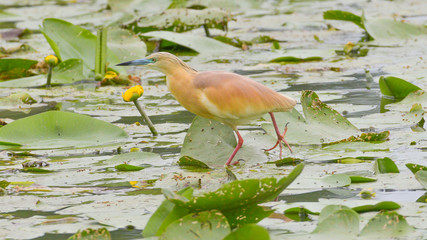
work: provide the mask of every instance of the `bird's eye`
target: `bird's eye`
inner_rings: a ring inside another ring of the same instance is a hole
[[[157,62],[157,58],[153,57],[152,59],[151,57],[152,63],[153,63]]]

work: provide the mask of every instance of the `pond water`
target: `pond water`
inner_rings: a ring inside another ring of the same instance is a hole
[[[272,42],[252,44],[247,51],[239,50],[217,54],[173,51],[198,71],[223,70],[245,75],[281,93],[298,100],[297,110],[303,113],[300,97],[303,90],[314,90],[321,100],[339,112],[363,132],[390,131],[389,140],[378,144],[364,144],[352,143],[323,146],[311,143],[303,144],[296,138],[292,139],[292,123],[287,141],[293,146],[294,153],[285,155],[305,160],[306,165],[301,175],[279,196],[278,201],[264,204],[282,215],[284,209],[302,206],[317,212],[328,204],[343,204],[351,207],[385,201],[395,201],[403,207],[396,211],[405,217],[409,224],[415,227],[415,232],[411,239],[425,239],[427,235],[427,203],[416,202],[426,191],[405,164],[412,163],[427,166],[427,151],[426,132],[414,132],[404,119],[414,103],[420,103],[425,110],[427,102],[420,100],[396,102],[387,99],[381,94],[378,82],[379,76],[393,76],[402,78],[427,90],[426,34],[393,42],[377,40],[362,44],[369,50],[366,56],[340,56],[334,50],[342,50],[348,42],[356,43],[366,36],[365,31],[351,22],[323,20],[323,11],[338,9],[364,15],[367,19],[388,18],[425,26],[427,18],[427,2],[421,0],[399,1],[327,1],[293,0],[285,1],[187,1],[210,6],[219,6],[233,13],[235,20],[228,23],[228,33],[214,28],[209,31],[213,35],[225,35],[247,41],[263,35],[277,39],[281,49],[272,49]],[[14,87],[0,88],[0,119],[8,123],[47,111],[58,110],[88,115],[113,124],[124,130],[130,137],[124,142],[90,148],[33,149],[25,150],[0,150],[0,179],[13,183],[7,189],[7,195],[0,196],[0,239],[66,239],[80,229],[107,227],[113,239],[142,239],[141,232],[151,215],[164,199],[159,188],[178,190],[186,186],[196,186],[196,192],[200,193],[214,190],[226,182],[227,175],[221,166],[209,172],[195,172],[179,168],[177,164],[186,133],[195,115],[181,107],[167,89],[164,77],[161,73],[139,67],[129,67],[128,73],[140,77],[145,91],[140,101],[161,135],[153,137],[132,103],[125,103],[120,94],[126,90],[123,86],[98,86],[90,80],[46,88],[42,87]],[[95,32],[97,26],[111,18],[107,0],[71,1],[42,1],[0,0],[0,57],[33,59],[39,61],[53,52],[38,28],[45,17],[60,18]],[[238,179],[280,177],[289,173],[293,166],[278,167],[265,161],[278,161],[278,150],[265,157],[259,145],[260,160],[247,159],[244,164],[231,168]],[[258,224],[269,229],[272,239],[285,239],[297,234],[308,234],[315,228],[317,222],[289,222],[269,217]],[[346,157],[392,158],[401,173],[375,174],[374,160],[351,164],[333,163],[327,161]],[[113,167],[127,160],[109,160],[129,151],[151,152],[147,159],[133,160],[129,163],[149,164],[147,168],[136,172],[118,172]],[[374,182],[345,185],[324,183],[321,178],[340,173],[375,178]],[[259,139],[249,140],[250,136],[264,134],[261,124],[270,122],[268,117],[241,128],[241,132],[248,137],[246,148],[253,148]],[[270,63],[273,58],[290,55],[303,58],[315,56],[323,57],[321,61],[288,64]],[[50,173],[23,172],[22,164],[29,161],[44,161]],[[9,99],[14,93],[28,93],[38,102],[32,105]],[[21,37],[5,38],[14,29],[28,29],[29,33]],[[368,188],[377,193],[370,200],[362,199],[358,193]],[[31,47],[30,51],[14,51],[13,49],[24,44]],[[204,37],[205,30],[201,27],[189,32]],[[362,221],[367,222],[373,214],[361,214]],[[365,70],[370,70],[374,82],[369,83]],[[153,10],[168,1],[159,1],[158,6],[153,2]],[[175,176],[186,177],[184,182]]]

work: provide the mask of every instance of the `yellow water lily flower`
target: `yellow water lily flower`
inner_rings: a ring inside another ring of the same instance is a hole
[[[57,57],[54,55],[50,55],[46,56],[44,60],[48,65],[52,65],[54,66],[59,63],[57,62],[59,61]]]
[[[127,102],[134,101],[138,99],[138,98],[142,96],[144,91],[142,86],[141,85],[137,85],[135,86],[130,88],[124,93],[122,93],[123,100]]]
[[[117,73],[113,71],[107,71],[104,76],[104,79],[112,79],[116,77],[117,77]]]

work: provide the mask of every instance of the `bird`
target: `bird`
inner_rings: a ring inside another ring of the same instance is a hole
[[[277,136],[277,143],[271,148],[263,150],[270,151],[280,145],[280,158],[282,158],[282,146],[281,142],[285,143],[292,154],[292,149],[284,137],[288,128],[288,124],[286,124],[283,134],[279,131],[273,112],[284,112],[289,111],[296,105],[296,101],[292,98],[281,94],[247,77],[235,73],[223,71],[208,71],[200,72],[194,69],[175,55],[165,52],[156,52],[142,59],[124,62],[115,66],[142,66],[159,71],[166,75],[166,84],[169,90],[178,102],[189,111],[199,116],[209,119],[215,120],[231,127],[237,135],[238,142],[234,150],[224,165],[237,164],[232,160],[242,146],[244,141],[238,130],[238,126],[250,123],[252,121],[260,118],[268,112],[270,116]]]

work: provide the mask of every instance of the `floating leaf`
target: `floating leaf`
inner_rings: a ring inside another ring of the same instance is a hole
[[[337,20],[348,21],[352,22],[361,28],[364,29],[363,21],[361,17],[350,12],[338,10],[328,10],[323,13],[323,19],[328,20]]]
[[[279,126],[285,126],[286,123],[289,123],[286,139],[289,143],[302,144],[320,144],[337,141],[350,136],[360,134],[359,130],[344,117],[335,110],[324,103],[321,102],[317,94],[312,91],[302,91],[301,104],[303,109],[304,117],[295,108],[288,112],[279,112],[275,113],[276,119]],[[275,132],[271,124],[262,124],[262,127],[271,135],[275,136]]]
[[[376,159],[375,164],[375,171],[378,173],[398,173],[400,172],[397,167],[393,160],[387,157],[384,158]]]
[[[392,96],[398,99],[402,99],[406,97],[409,93],[414,92],[418,90],[422,90],[419,87],[412,84],[402,79],[396,77],[390,76],[386,77],[382,76],[379,80],[379,84],[380,88],[382,94],[388,96]]]
[[[414,174],[419,171],[421,170],[426,171],[427,171],[427,167],[420,165],[409,163],[405,165],[407,166],[407,168],[413,172],[411,173],[415,173]]]
[[[311,62],[316,61],[320,61],[324,59],[321,57],[316,56],[304,58],[300,58],[292,56],[282,56],[284,57],[280,57],[270,60],[270,62],[275,63],[287,64],[294,63]]]
[[[284,211],[284,215],[289,218],[296,221],[311,221],[311,219],[309,216],[309,214],[315,215],[319,215],[319,212],[313,212],[303,207],[293,207],[295,208],[290,208]]]
[[[20,78],[25,77],[30,75],[27,71],[34,65],[39,61],[34,60],[24,59],[16,59],[12,58],[10,59],[0,59],[0,80],[11,79]]]
[[[358,176],[349,176],[351,180],[351,183],[358,183],[373,182],[377,180],[375,179],[366,177]]]
[[[359,213],[375,211],[389,210],[393,210],[398,209],[401,207],[400,205],[394,202],[390,201],[382,201],[384,202],[380,202],[374,205],[365,205],[354,207],[352,209],[357,212]]]
[[[204,163],[198,160],[188,156],[182,156],[178,161],[178,165],[182,168],[199,169],[210,169],[210,167]]]
[[[360,234],[360,237],[372,239],[372,238],[376,238],[387,239],[396,238],[402,236],[408,237],[408,234],[414,232],[414,228],[407,223],[404,217],[395,212],[384,211],[379,213],[368,222],[362,230]]]
[[[268,164],[276,164],[277,167],[291,165],[296,165],[301,163],[305,160],[302,159],[290,157],[288,157],[272,162],[268,162]]]
[[[116,169],[119,171],[139,171],[145,168],[143,167],[137,166],[126,164],[119,164],[121,165],[116,165],[115,168]]]
[[[416,202],[427,203],[427,192],[425,193],[416,200]]]
[[[310,192],[306,193],[289,195],[282,195],[277,199],[286,201],[287,203],[300,202],[318,202],[320,198],[335,199],[345,199],[354,197],[358,194],[357,193],[353,191],[345,189],[322,189],[324,190]]]
[[[269,232],[264,228],[258,225],[254,224],[248,224],[239,228],[232,232],[223,239],[224,240],[268,240],[270,239]]]
[[[274,178],[255,179],[251,179],[235,181],[226,184],[217,190],[213,192],[206,193],[201,196],[195,197],[191,199],[176,199],[170,196],[165,196],[171,201],[179,206],[191,209],[193,211],[201,211],[213,209],[217,209],[223,211],[252,205],[271,200],[278,196],[288,185],[292,183],[301,172],[303,168],[303,164],[298,164],[288,176],[283,178],[278,181]]]
[[[367,142],[378,143],[382,142],[387,141],[390,134],[390,131],[382,131],[384,132],[376,133],[372,133],[374,132],[368,133],[363,133],[359,135],[356,136],[352,136],[348,138],[333,142],[325,144],[326,145],[330,145],[347,142]]]
[[[416,172],[415,175],[416,178],[425,189],[427,189],[427,171],[425,170],[420,170]]]
[[[136,12],[138,16],[144,16],[148,15],[159,14],[165,11],[171,4],[172,0],[146,0],[142,1],[138,0],[124,0],[120,1],[112,0],[108,0],[108,5],[113,12],[125,12],[133,14]]]
[[[251,205],[253,206],[246,206],[241,208],[237,208],[228,210],[222,212],[227,219],[230,225],[231,229],[238,228],[239,228],[248,224],[257,223],[270,215],[275,211],[273,210],[267,210],[260,206],[256,205]]]
[[[24,168],[23,167],[22,172],[31,173],[39,173],[43,174],[46,173],[50,173],[54,172],[53,170],[49,170],[35,167],[26,167],[28,168]]]
[[[120,128],[107,122],[102,121],[88,116],[69,112],[51,111],[20,119],[0,128],[0,141],[17,143],[23,145],[21,149],[42,149],[86,147],[103,145],[125,140],[127,139],[127,134]]]
[[[323,178],[322,177],[322,182],[329,185],[328,187],[337,187],[348,186],[351,184],[351,180],[349,176],[345,174],[332,174],[334,175],[329,175]]]
[[[8,185],[9,187],[10,182],[9,182],[5,180],[1,180],[0,183],[0,188],[1,188],[5,189]]]
[[[215,240],[222,239],[229,234],[231,230],[226,218],[219,211],[215,210],[210,210],[212,211],[207,211],[195,213],[191,213],[171,223],[160,237],[160,239],[169,240],[183,240],[194,239]]]
[[[202,54],[218,54],[226,52],[233,52],[239,49],[207,37],[204,37],[187,33],[178,33],[166,31],[153,31],[146,33],[142,34],[142,36],[160,38],[184,46]]]
[[[223,30],[227,30],[227,25],[229,21],[233,20],[232,15],[228,12],[217,8],[195,9],[178,8],[174,9],[169,9],[160,14],[153,16],[141,17],[133,29],[136,33],[143,32],[141,33],[157,30],[163,30],[177,32],[183,32],[204,26],[210,28],[215,28]]]
[[[359,231],[359,215],[353,210],[345,206],[337,205],[329,205],[324,207],[320,213],[316,229],[311,233],[315,235],[325,236],[329,236],[334,239],[348,239],[357,235]]]
[[[164,200],[162,203],[152,215],[144,228],[143,233],[142,233],[145,238],[150,237],[156,236],[160,236],[169,225],[176,220],[182,218],[189,213],[188,209],[176,206],[175,204],[168,200]],[[191,198],[193,193],[193,188],[186,188],[176,192],[187,199]]]
[[[77,233],[67,239],[68,240],[96,240],[111,240],[111,236],[109,232],[106,228],[102,228],[96,229],[86,228],[88,229],[78,231]]]
[[[400,41],[409,39],[414,38],[423,34],[427,34],[427,29],[423,26],[416,25],[396,20],[392,19],[364,19],[364,25],[366,30],[372,38],[380,42],[384,43],[390,42],[392,43],[396,41]]]
[[[118,164],[124,163],[142,166],[144,167],[152,165],[155,166],[163,166],[164,162],[160,155],[155,153],[149,152],[128,152],[130,153],[125,153],[117,155],[109,159],[102,161],[102,164],[111,165],[109,166],[114,166]]]

